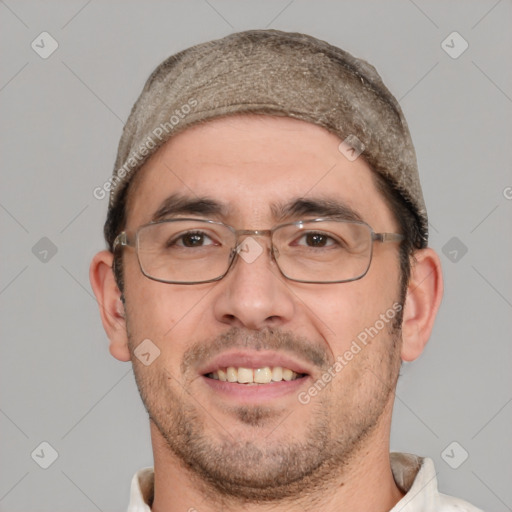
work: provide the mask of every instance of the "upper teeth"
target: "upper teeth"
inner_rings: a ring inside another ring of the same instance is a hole
[[[277,366],[275,367],[264,367],[255,369],[240,367],[231,367],[223,368],[209,374],[207,375],[216,380],[232,382],[237,382],[243,384],[248,384],[252,383],[263,384],[285,380],[286,381],[296,380],[300,375],[290,369]]]

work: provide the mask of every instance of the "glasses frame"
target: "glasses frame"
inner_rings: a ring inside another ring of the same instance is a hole
[[[282,276],[291,281],[310,284],[336,284],[360,280],[368,273],[373,257],[373,242],[384,243],[405,241],[405,236],[398,233],[384,232],[378,233],[374,232],[370,225],[362,221],[347,220],[330,217],[319,218],[302,220],[280,224],[268,230],[238,230],[233,227],[222,222],[209,219],[183,218],[165,219],[148,223],[138,227],[132,237],[126,230],[119,233],[113,243],[113,252],[126,247],[131,247],[135,249],[140,270],[145,277],[155,281],[170,284],[191,285],[209,283],[219,281],[225,277],[233,266],[242,247],[239,241],[240,236],[268,236],[270,240],[270,255]],[[366,226],[371,234],[371,242],[369,262],[363,274],[354,278],[331,281],[321,281],[294,279],[285,274],[278,262],[278,251],[275,247],[272,238],[275,231],[281,228],[291,226],[298,226],[305,223],[320,222],[324,221],[337,222],[349,224],[356,224]],[[178,222],[179,221],[188,221],[219,225],[227,228],[233,233],[236,243],[230,252],[228,267],[222,275],[211,279],[198,281],[179,281],[160,279],[147,274],[142,265],[139,255],[139,232],[149,226],[166,223]]]

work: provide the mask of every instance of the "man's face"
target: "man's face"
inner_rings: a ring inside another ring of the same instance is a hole
[[[149,279],[141,273],[134,249],[124,251],[126,315],[131,352],[145,339],[151,339],[161,353],[148,367],[133,356],[134,370],[141,395],[152,420],[152,433],[170,449],[170,454],[223,492],[249,498],[275,498],[293,494],[297,487],[314,484],[348,462],[365,441],[378,435],[386,440],[400,358],[400,334],[388,313],[400,299],[398,244],[374,244],[373,262],[366,276],[358,281],[335,284],[305,284],[284,279],[270,255],[268,237],[252,237],[265,249],[253,262],[239,257],[227,275],[218,282],[190,285],[166,284]],[[203,197],[220,204],[223,213],[206,215],[198,210],[167,214],[165,218],[210,218],[240,229],[269,229],[279,223],[323,217],[327,212],[312,208],[277,218],[276,213],[301,200],[312,203],[330,200],[351,209],[377,232],[396,232],[397,226],[374,184],[369,166],[361,157],[351,163],[338,149],[340,139],[317,126],[288,118],[241,116],[216,120],[187,130],[170,140],[142,169],[130,196],[126,230],[131,232],[151,221],[170,195],[193,201]],[[247,384],[214,380],[213,373],[228,367],[256,369],[266,367],[296,371],[299,378],[263,384]],[[307,392],[331,367],[329,383],[313,393]],[[352,349],[353,357],[344,355]]]

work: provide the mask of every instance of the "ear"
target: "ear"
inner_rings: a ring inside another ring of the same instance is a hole
[[[411,269],[411,275],[407,290],[402,327],[402,339],[403,339],[401,356],[404,361],[413,361],[421,354],[430,336],[435,318],[443,296],[443,280],[440,259],[434,250],[429,248],[416,251]]]
[[[121,299],[121,292],[117,285],[112,268],[113,258],[113,254],[108,251],[103,251],[95,255],[91,263],[89,272],[90,282],[98,303],[103,326],[110,341],[110,352],[117,359],[125,362],[131,360],[128,344],[124,305]]]

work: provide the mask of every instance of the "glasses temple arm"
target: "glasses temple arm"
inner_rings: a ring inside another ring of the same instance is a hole
[[[127,239],[127,235],[125,231],[123,231],[116,237],[113,243],[113,252],[115,252],[118,248],[119,247],[128,246],[129,244]]]
[[[374,240],[382,242],[399,242],[405,240],[405,236],[401,234],[395,233],[373,233],[372,237],[373,237]]]

